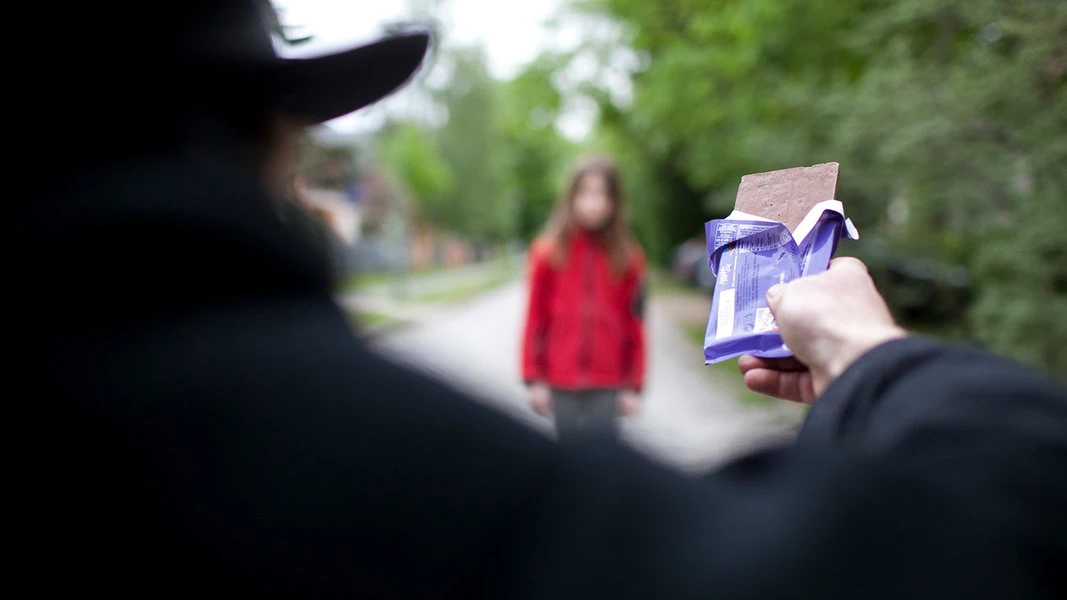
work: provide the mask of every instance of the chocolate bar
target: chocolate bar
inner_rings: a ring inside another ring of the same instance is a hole
[[[709,221],[705,225],[709,267],[716,280],[704,343],[705,362],[711,364],[746,354],[768,359],[792,355],[778,332],[775,320],[766,300],[766,293],[772,286],[826,270],[842,236],[858,239],[858,233],[844,214],[842,203],[835,199],[839,166],[836,162],[748,175],[741,179],[734,212],[728,218]]]
[[[832,162],[812,166],[786,169],[742,176],[735,204],[735,210],[785,224],[791,233],[815,205],[823,201],[836,199],[839,164]]]

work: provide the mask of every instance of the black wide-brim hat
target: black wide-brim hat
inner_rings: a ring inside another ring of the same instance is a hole
[[[279,109],[310,122],[317,123],[339,117],[371,104],[389,95],[409,80],[419,68],[429,47],[430,37],[426,31],[415,31],[393,36],[347,50],[312,58],[279,58],[271,77],[284,88],[284,93],[279,99]]]
[[[276,108],[309,123],[318,123],[342,116],[378,101],[398,89],[412,77],[419,68],[429,48],[430,36],[427,31],[411,31],[390,36],[368,44],[312,58],[281,58],[276,54],[275,45],[280,28],[277,14],[268,0],[214,0],[212,8],[219,16],[215,26],[200,24],[201,29],[218,36],[229,28],[231,32],[230,44],[224,40],[215,47],[220,54],[229,46],[234,58],[248,52],[249,63],[258,63],[256,56],[262,56],[260,76],[269,84],[262,89],[272,91]],[[201,35],[192,38],[204,40],[210,37]]]
[[[126,112],[194,98],[198,102],[226,101],[257,110],[263,109],[286,113],[307,124],[319,123],[348,114],[384,98],[412,78],[422,63],[432,40],[427,30],[408,30],[366,44],[311,58],[288,58],[278,55],[278,18],[269,0],[186,0],[159,5],[148,11],[135,4],[104,1],[100,3],[76,3],[64,8],[50,33],[53,47],[60,49],[65,58],[55,64],[62,77],[83,75],[95,85],[80,97],[79,106],[127,103]],[[116,34],[116,23],[130,23]]]

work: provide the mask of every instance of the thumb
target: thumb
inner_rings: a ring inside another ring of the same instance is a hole
[[[772,314],[777,312],[777,309],[785,290],[785,284],[777,284],[768,289],[766,295],[766,299]]]

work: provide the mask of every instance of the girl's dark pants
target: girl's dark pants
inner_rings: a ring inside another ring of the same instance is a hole
[[[558,441],[563,442],[572,441],[583,436],[618,436],[618,418],[617,389],[592,389],[590,390],[552,390],[553,411]]]

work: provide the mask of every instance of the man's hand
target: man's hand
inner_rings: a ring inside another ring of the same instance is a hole
[[[764,359],[751,356],[741,356],[738,365],[743,375],[746,386],[753,391],[778,398],[810,404],[817,398],[814,386],[812,372],[795,358]]]
[[[639,394],[632,390],[626,389],[619,391],[617,399],[619,415],[625,418],[634,416],[640,411],[641,405],[641,400]]]
[[[551,390],[547,384],[541,383],[535,383],[529,387],[529,400],[532,410],[537,414],[546,417],[550,415],[551,411]]]
[[[888,341],[906,336],[906,332],[895,324],[883,299],[879,294],[863,263],[853,258],[834,259],[826,272],[775,286],[767,294],[768,305],[775,318],[784,341],[796,357],[789,359],[759,359],[748,355],[738,361],[747,386],[754,391],[789,400],[810,403],[823,393],[832,382],[866,352]]]

